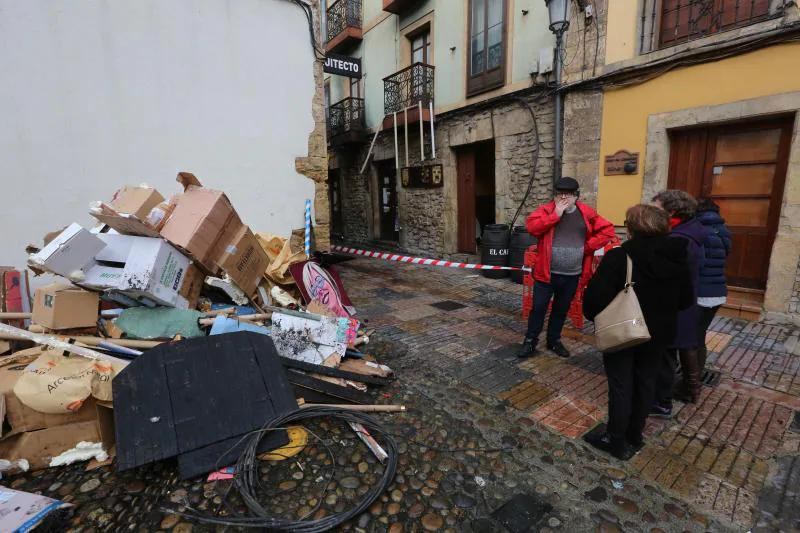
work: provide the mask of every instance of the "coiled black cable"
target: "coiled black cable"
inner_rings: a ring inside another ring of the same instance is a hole
[[[163,511],[200,522],[246,528],[265,528],[272,531],[281,531],[293,533],[314,533],[327,531],[358,516],[368,509],[391,484],[395,476],[398,462],[398,453],[396,443],[391,434],[375,419],[364,413],[323,406],[317,406],[297,410],[272,420],[250,436],[244,451],[237,461],[233,486],[239,493],[252,516],[246,517],[219,517],[188,513],[184,513],[169,509]],[[356,506],[342,513],[329,515],[317,520],[305,520],[299,521],[270,517],[269,511],[262,506],[257,497],[257,490],[260,484],[260,477],[257,457],[259,444],[266,434],[277,429],[308,420],[317,418],[336,419],[349,423],[360,423],[376,438],[380,437],[384,448],[388,456],[383,473],[377,483],[367,492]]]

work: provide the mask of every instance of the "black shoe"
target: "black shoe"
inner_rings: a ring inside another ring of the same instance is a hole
[[[532,340],[525,340],[520,347],[517,353],[517,357],[521,359],[529,358],[538,354],[536,347],[536,341]]]
[[[627,443],[629,448],[633,455],[637,455],[643,449],[645,445],[644,441],[640,441],[637,443],[631,442],[633,441],[628,440]]]
[[[584,439],[592,446],[622,461],[626,461],[633,457],[634,453],[628,446],[625,439],[616,439],[607,433],[600,435],[590,434]]]
[[[663,405],[656,403],[651,409],[649,416],[652,417],[668,420],[672,418],[672,405]]]
[[[564,358],[570,358],[570,353],[563,344],[563,343],[559,341],[548,345],[548,350],[549,350],[558,356]]]

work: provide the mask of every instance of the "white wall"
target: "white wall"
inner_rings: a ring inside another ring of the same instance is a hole
[[[314,182],[295,173],[295,157],[307,155],[309,133],[313,130],[312,101],[314,93],[313,60],[306,20],[300,8],[284,0],[0,0],[0,180],[3,202],[0,212],[0,264],[24,266],[26,243],[40,243],[44,234],[74,222],[92,224],[86,210],[92,200],[108,200],[119,186],[147,182],[167,197],[180,189],[174,179],[178,170],[193,171],[206,186],[225,190],[244,221],[255,230],[288,235],[291,229],[303,227],[304,198],[313,199]]]

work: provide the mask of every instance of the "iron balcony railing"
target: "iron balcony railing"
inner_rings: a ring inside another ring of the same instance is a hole
[[[418,62],[384,79],[384,99],[385,115],[401,111],[407,108],[418,106],[420,101],[426,109],[434,97],[434,66]]]
[[[328,112],[328,134],[330,139],[334,139],[340,135],[352,132],[361,132],[365,130],[365,100],[361,98],[357,98],[349,97],[331,105]]]
[[[785,0],[647,0],[642,4],[641,23],[642,30],[640,46],[643,53],[676,45],[707,36],[781,16],[786,4]]]
[[[338,0],[327,9],[326,15],[327,25],[326,42],[330,42],[348,28],[354,28],[361,29],[362,25],[362,0]]]

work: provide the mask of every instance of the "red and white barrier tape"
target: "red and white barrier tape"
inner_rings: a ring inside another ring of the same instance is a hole
[[[396,254],[372,251],[346,247],[332,244],[331,249],[336,252],[391,261],[422,265],[427,266],[436,266],[465,269],[490,270],[495,270],[530,271],[530,269],[525,267],[520,268],[516,267],[495,266],[489,265],[463,263],[417,257],[404,256]]]

